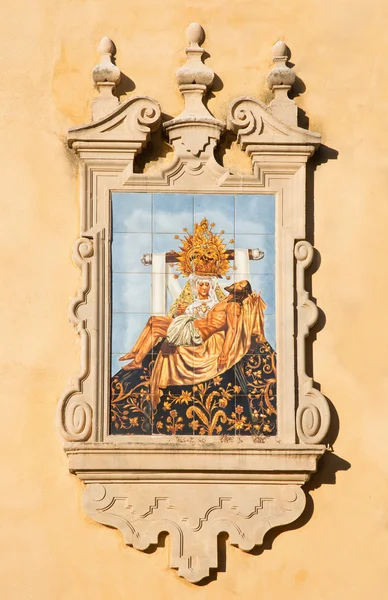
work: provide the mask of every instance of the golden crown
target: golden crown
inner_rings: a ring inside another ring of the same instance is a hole
[[[188,276],[193,273],[197,275],[222,277],[229,271],[230,267],[229,260],[231,252],[227,248],[223,238],[211,230],[216,225],[213,222],[209,225],[208,221],[205,217],[200,223],[194,223],[194,234],[186,234],[183,239],[176,235],[175,238],[180,240],[181,243],[180,250],[177,254],[178,269],[183,275]],[[230,240],[229,243],[234,243],[234,240]],[[220,234],[225,233],[221,230]]]

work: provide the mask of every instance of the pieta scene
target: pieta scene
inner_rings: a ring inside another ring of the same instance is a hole
[[[176,194],[114,193],[112,197],[112,235],[111,258],[112,293],[111,348],[111,434],[224,436],[253,436],[255,440],[276,434],[275,227],[275,199],[273,195]]]

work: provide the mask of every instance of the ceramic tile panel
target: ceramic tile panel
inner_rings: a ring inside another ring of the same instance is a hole
[[[152,195],[144,193],[112,193],[112,232],[151,232],[152,220]]]
[[[265,321],[264,328],[265,336],[268,342],[271,346],[271,347],[275,349],[276,347],[276,325],[275,323],[276,319],[276,315],[274,314],[265,314]]]
[[[275,274],[275,235],[268,235],[236,234],[235,237],[235,247],[238,248],[245,249],[260,250],[264,252],[264,257],[259,260],[250,260],[249,265],[250,269],[249,270],[251,274]]]
[[[121,312],[130,313],[140,313],[149,312],[151,308],[151,274],[123,273],[112,273],[112,303],[113,313]]]
[[[171,194],[153,194],[153,233],[174,233],[177,231],[182,231],[184,227],[191,233],[193,232],[194,218],[194,197],[191,195],[169,193]]]
[[[149,274],[149,269],[141,260],[144,255],[152,253],[152,236],[151,232],[147,233],[131,233],[113,232],[112,239],[112,273],[142,273]]]
[[[236,219],[235,234],[251,234],[255,233],[262,234],[269,234],[273,235],[275,232],[275,206],[274,197],[269,195],[238,195],[235,199],[235,209]]]
[[[275,205],[273,196],[264,195],[170,194],[112,194],[112,243],[111,248],[112,288],[111,349],[112,386],[111,408],[112,422],[111,433],[144,435],[272,435],[276,434],[275,276]],[[265,408],[264,396],[274,410]]]
[[[194,218],[195,222],[200,222],[203,218],[207,218],[210,223],[214,222],[217,227],[217,231],[223,231],[227,234],[234,234],[235,230],[235,200],[234,196],[215,194],[209,194],[207,195],[195,195],[194,200]]]
[[[112,313],[111,329],[112,333],[111,338],[111,353],[123,355],[127,353],[128,349],[132,348],[150,317],[150,313]]]

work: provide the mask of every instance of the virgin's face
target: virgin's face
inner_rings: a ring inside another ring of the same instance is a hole
[[[204,280],[197,283],[197,287],[198,297],[201,299],[208,299],[210,287],[210,283],[208,281]]]

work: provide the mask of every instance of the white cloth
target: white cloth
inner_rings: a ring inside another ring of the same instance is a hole
[[[151,311],[153,315],[166,315],[166,274],[165,253],[153,253],[152,258],[152,271],[151,302]]]
[[[250,280],[250,267],[249,254],[248,249],[235,248],[235,266],[236,268],[233,274],[234,280],[236,282],[242,280]]]
[[[167,315],[167,289],[169,290],[173,301],[178,297],[182,290],[178,281],[173,275],[166,264],[166,253],[152,253],[152,278],[151,301],[151,313],[154,315]]]
[[[175,318],[169,326],[166,338],[167,343],[172,346],[200,346],[203,342],[198,330],[194,326],[195,317],[190,315],[182,315]]]

